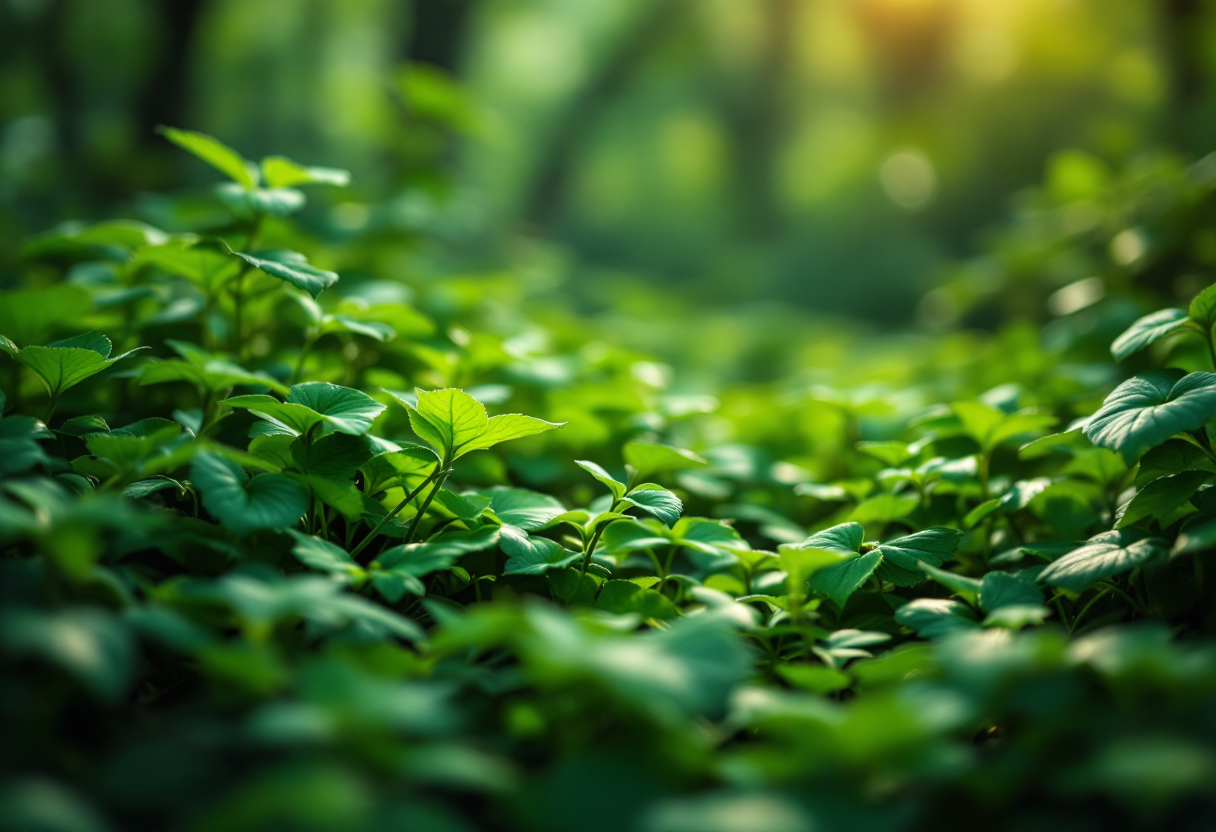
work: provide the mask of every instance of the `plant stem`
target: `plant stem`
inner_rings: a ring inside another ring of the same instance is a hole
[[[1211,328],[1204,328],[1204,337],[1208,350],[1208,354],[1214,371],[1216,371],[1216,345],[1214,345]]]
[[[591,539],[585,552],[580,575],[585,575],[590,564],[592,556],[600,538],[605,528],[614,521],[610,520],[600,525],[596,530]],[[620,501],[614,501],[610,507],[609,513],[616,512]]]
[[[366,548],[369,544],[380,532],[387,523],[408,505],[434,478],[438,472],[438,468],[413,490],[406,495],[389,513],[385,515],[361,542],[350,553],[353,558]]]
[[[49,429],[51,420],[57,406],[61,391],[57,390],[51,393],[46,414],[43,420],[44,423]]]
[[[405,541],[406,544],[412,543],[422,518],[424,516],[437,492],[441,489],[451,471],[446,469],[441,476],[437,479],[418,510],[410,525]]]
[[[302,346],[289,382],[288,387],[297,383],[302,373],[307,355],[320,336],[311,336],[307,338]]]

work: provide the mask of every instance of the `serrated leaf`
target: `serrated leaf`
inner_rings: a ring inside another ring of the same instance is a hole
[[[636,487],[624,497],[623,501],[658,519],[670,528],[678,521],[683,510],[683,504],[675,494],[655,484],[646,483]]]
[[[430,448],[410,447],[375,456],[360,467],[366,478],[365,490],[370,496],[393,487],[399,487],[408,492],[414,489],[433,473],[440,461]]]
[[[552,569],[559,569],[571,566],[583,557],[581,553],[567,550],[558,543],[549,539],[535,536],[530,536],[520,528],[504,524],[500,541],[500,548],[509,556],[502,575],[540,575]]]
[[[0,346],[22,364],[34,371],[42,381],[51,396],[56,396],[132,354],[146,348],[142,347],[111,357],[111,341],[105,336],[94,331],[41,346],[30,346],[20,349],[9,339],[4,338]]]
[[[257,167],[231,148],[210,136],[199,132],[163,126],[159,126],[156,130],[168,140],[220,171],[244,188],[251,189],[258,185],[258,174]]]
[[[449,452],[454,452],[465,444],[479,438],[487,430],[488,420],[485,408],[482,404],[462,390],[454,387],[430,391],[418,391],[417,413],[436,429],[442,438],[442,448]]]
[[[308,382],[292,386],[284,403],[265,395],[250,395],[234,397],[224,400],[223,404],[248,410],[294,435],[302,435],[318,424],[324,424],[327,429],[351,435],[363,435],[385,407],[360,391],[326,382]]]
[[[877,550],[883,555],[883,562],[877,571],[880,578],[900,586],[912,586],[924,580],[925,576],[920,567],[921,562],[938,568],[952,558],[963,535],[961,531],[945,528],[933,528],[878,545]]]
[[[283,529],[295,524],[308,508],[308,495],[304,488],[288,477],[278,474],[260,474],[250,479],[239,465],[209,451],[203,451],[196,454],[191,466],[191,481],[201,490],[204,507],[224,525],[240,535],[259,529]]]
[[[1164,476],[1149,483],[1139,490],[1129,502],[1121,508],[1117,516],[1116,528],[1125,528],[1147,518],[1160,521],[1188,502],[1196,492],[1212,475],[1206,471],[1184,471],[1176,474]]]
[[[563,426],[566,423],[554,423],[521,414],[503,414],[489,418],[482,433],[478,436],[458,446],[456,456],[458,457],[475,450],[486,449],[503,442],[534,435]]]
[[[290,528],[287,532],[296,540],[292,552],[299,561],[310,568],[325,572],[349,576],[363,575],[364,570],[347,552],[334,544],[318,537],[306,534]]]
[[[853,593],[865,583],[880,565],[882,557],[879,552],[874,551],[861,555],[849,557],[844,561],[825,567],[814,572],[809,579],[811,588],[827,597],[842,608]]]
[[[1102,533],[1089,539],[1085,544],[1048,565],[1040,575],[1039,579],[1054,586],[1076,592],[1084,591],[1096,583],[1149,562],[1163,555],[1166,550],[1166,542],[1158,538],[1145,538],[1129,530],[1116,530]]]
[[[1203,372],[1184,375],[1181,370],[1155,370],[1132,378],[1119,385],[1107,398],[1085,428],[1084,433],[1094,444],[1121,453],[1130,464],[1147,450],[1182,432],[1202,428],[1216,413],[1216,374]]]
[[[1187,328],[1189,319],[1186,311],[1171,308],[1157,311],[1138,319],[1111,344],[1111,354],[1118,363],[1163,337]]]
[[[503,525],[511,525],[526,531],[536,530],[547,525],[555,518],[564,513],[565,509],[557,499],[546,494],[518,488],[495,487],[484,494],[490,499],[490,508]]]
[[[1216,284],[1208,287],[1190,302],[1188,313],[1189,317],[1204,331],[1208,333],[1216,322]]]
[[[1038,607],[1042,605],[1042,594],[1032,580],[1004,572],[994,571],[986,574],[980,583],[978,599],[979,606],[987,613],[993,613],[1004,607],[1015,606],[1025,606]]]
[[[627,489],[626,485],[612,477],[608,472],[596,463],[584,460],[575,460],[575,464],[588,473],[598,481],[609,488],[615,501],[623,497]]]
[[[232,251],[231,253],[251,266],[266,274],[286,282],[308,293],[314,298],[339,280],[339,275],[335,272],[319,269],[310,265],[304,255],[295,252],[283,250],[263,250],[255,255]]]
[[[355,471],[375,456],[376,446],[368,436],[336,432],[321,437],[307,444],[299,437],[290,443],[289,449],[293,465],[303,473],[342,479],[348,479]]]

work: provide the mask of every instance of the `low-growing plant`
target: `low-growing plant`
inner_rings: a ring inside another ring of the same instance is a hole
[[[718,403],[656,397],[655,366],[584,337],[555,355],[536,345],[533,322],[508,333],[422,313],[398,281],[345,280],[344,257],[290,221],[306,202],[300,186],[347,187],[347,174],[271,156],[256,165],[208,135],[166,128],[163,136],[229,177],[214,193],[229,218],[186,234],[128,221],[63,225],[25,248],[30,284],[3,290],[4,399],[0,399],[0,630],[5,829],[119,829],[926,829],[965,822],[987,828],[1205,828],[1216,792],[1216,734],[1208,714],[1216,686],[1211,556],[1216,549],[1216,456],[1207,427],[1216,415],[1216,363],[1140,371],[1100,399],[1111,364],[1090,385],[1032,386],[1039,369],[939,405],[875,389],[720,390]],[[1171,340],[1196,335],[1211,354],[1216,289],[1204,289],[1188,307],[1148,314],[1113,342],[1116,362],[1148,349],[1166,361]],[[809,447],[822,434],[852,438]]]

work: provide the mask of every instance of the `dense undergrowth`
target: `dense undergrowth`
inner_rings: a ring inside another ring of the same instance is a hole
[[[785,319],[778,338],[759,312],[746,332],[662,305],[578,318],[517,273],[470,278],[397,272],[412,235],[375,222],[345,241],[292,219],[305,205],[304,187],[341,188],[346,174],[271,157],[257,166],[206,136],[167,129],[165,136],[229,176],[209,207],[179,212],[174,233],[134,221],[64,224],[21,251],[22,283],[0,293],[4,404],[0,430],[2,824],[9,830],[497,829],[677,830],[1210,828],[1216,784],[1216,653],[1211,554],[1216,545],[1216,457],[1205,425],[1216,414],[1215,289],[1198,277],[1211,262],[1211,167],[1164,160],[1116,179],[1070,157],[992,247],[984,297],[965,296],[976,281],[949,283],[927,301],[955,318],[1014,309],[1019,320],[990,335],[889,336]],[[647,345],[699,381],[695,389],[626,341]],[[1048,297],[1057,318],[1041,330],[1031,324]]]

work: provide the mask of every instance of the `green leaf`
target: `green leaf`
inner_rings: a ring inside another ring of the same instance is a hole
[[[1119,385],[1108,397],[1084,429],[1084,434],[1096,445],[1121,453],[1130,464],[1148,449],[1157,446],[1176,434],[1202,428],[1216,413],[1216,374],[1203,372],[1185,375],[1179,370],[1170,369],[1153,371],[1133,377]]]
[[[1216,473],[1216,464],[1206,452],[1191,442],[1181,439],[1172,439],[1150,450],[1141,457],[1136,475],[1136,485],[1141,488],[1162,477],[1186,471],[1201,471]]]
[[[1117,516],[1116,528],[1125,528],[1147,518],[1160,521],[1188,502],[1196,492],[1212,475],[1207,471],[1184,471],[1154,480],[1141,488],[1127,504],[1123,506]]]
[[[787,590],[791,596],[801,597],[805,596],[805,589],[812,577],[821,570],[840,564],[842,557],[838,552],[822,549],[783,545],[779,550],[778,556],[782,571],[786,573]]]
[[[286,250],[263,250],[254,255],[232,251],[231,253],[263,273],[284,281],[308,293],[314,298],[339,280],[339,275],[335,272],[319,269],[310,265],[304,255]]]
[[[604,469],[596,463],[584,460],[575,460],[575,464],[591,475],[598,481],[609,488],[615,500],[620,500],[627,491],[627,486],[614,478]]]
[[[978,600],[979,605],[986,613],[993,613],[1004,607],[1017,606],[1041,607],[1043,601],[1042,594],[1032,580],[1004,572],[994,571],[986,574],[980,584]]]
[[[959,530],[944,528],[933,528],[878,545],[877,550],[883,555],[883,562],[877,570],[880,578],[900,586],[911,586],[923,581],[926,576],[920,568],[922,562],[938,568],[952,558],[963,535]]]
[[[624,580],[611,580],[604,583],[595,602],[596,607],[617,614],[636,613],[644,619],[654,619],[663,620],[677,617],[679,613],[672,601],[665,596],[652,589],[645,589],[633,582]]]
[[[879,552],[873,551],[866,554],[849,557],[843,562],[827,566],[814,572],[809,580],[811,588],[827,597],[842,608],[853,593],[865,583],[880,565],[882,557]]]
[[[502,442],[534,435],[563,426],[566,423],[554,423],[521,414],[503,414],[489,418],[484,430],[479,436],[459,446],[456,454],[457,458],[474,450],[487,449]]]
[[[191,467],[191,481],[201,490],[203,503],[209,512],[237,534],[242,535],[258,529],[282,529],[295,524],[308,508],[308,495],[304,488],[288,477],[278,474],[261,474],[249,479],[239,465],[211,452],[204,451],[196,454]]]
[[[852,684],[852,677],[840,670],[818,664],[779,664],[774,669],[780,676],[793,686],[817,695],[824,695],[849,688]]]
[[[657,518],[670,528],[678,521],[683,510],[683,504],[675,494],[653,483],[645,483],[634,488],[622,500],[644,512]]]
[[[247,409],[279,428],[294,435],[302,435],[318,424],[324,424],[327,429],[351,435],[361,435],[367,432],[375,419],[386,407],[360,391],[326,382],[307,382],[291,387],[285,402],[263,395],[246,395],[227,399],[222,403],[231,407]]]
[[[797,546],[804,548],[817,548],[839,552],[843,554],[855,554],[860,553],[864,536],[864,530],[860,523],[854,522],[848,522],[814,533]]]
[[[959,596],[971,604],[976,604],[981,590],[981,580],[966,576],[947,570],[938,568],[922,562],[918,568],[936,582],[949,589],[953,595]]]
[[[215,190],[218,197],[237,217],[247,221],[252,221],[262,215],[288,216],[302,210],[306,203],[306,197],[302,192],[291,188],[282,188],[268,189],[264,188],[246,189],[235,184],[225,183],[216,186]]]
[[[900,624],[915,630],[921,637],[934,639],[977,628],[976,617],[969,607],[957,601],[942,599],[918,598],[899,608],[895,614],[895,620]]]
[[[624,444],[623,455],[627,464],[634,468],[638,479],[644,479],[655,473],[706,466],[710,463],[693,452],[658,443],[647,443],[635,441]]]
[[[1141,350],[1163,337],[1187,328],[1189,320],[1187,312],[1172,308],[1157,311],[1141,318],[1134,323],[1111,344],[1111,353],[1115,360],[1120,362],[1129,356]]]
[[[502,575],[534,575],[543,574],[551,569],[568,567],[583,558],[581,553],[567,550],[557,542],[545,538],[527,535],[522,529],[508,525],[503,525],[500,546],[509,557]]]
[[[1012,604],[999,607],[985,617],[982,623],[986,627],[997,627],[1016,630],[1028,626],[1036,626],[1042,624],[1051,614],[1051,610],[1040,604],[1033,604],[1021,605]]]
[[[290,442],[290,452],[293,465],[303,473],[348,480],[357,469],[375,457],[376,445],[368,436],[334,432],[321,437],[307,444],[300,437]]]
[[[1200,294],[1193,299],[1189,306],[1189,317],[1205,332],[1209,332],[1216,323],[1216,285],[1212,285],[1203,290]]]
[[[145,347],[141,347],[110,358],[112,346],[109,339],[100,333],[90,332],[41,346],[28,346],[19,350],[12,341],[0,335],[0,347],[37,374],[47,388],[49,394],[54,397]]]
[[[860,523],[872,523],[883,525],[907,516],[917,509],[919,502],[918,496],[910,494],[903,495],[889,494],[882,494],[866,500],[858,505],[849,516],[852,521]]]
[[[1048,565],[1040,575],[1039,579],[1054,586],[1076,592],[1084,591],[1098,582],[1154,560],[1166,552],[1166,542],[1157,538],[1146,538],[1130,530],[1116,530],[1102,533],[1089,539],[1085,544]]]
[[[439,449],[452,453],[456,451],[463,445],[480,437],[487,429],[488,419],[485,407],[470,395],[457,388],[447,388],[433,391],[417,391],[418,401],[415,412],[437,430],[442,439]]]
[[[590,574],[582,574],[576,568],[553,569],[547,573],[552,597],[564,604],[589,603],[593,601],[599,585],[596,579]]]
[[[292,528],[287,531],[296,541],[292,551],[296,558],[305,565],[316,570],[353,577],[364,574],[363,568],[344,550],[334,544],[315,536],[307,535]]]
[[[916,455],[911,452],[907,444],[894,441],[860,441],[855,444],[856,449],[881,461],[889,467],[899,467]]]
[[[164,126],[159,126],[156,131],[170,141],[218,170],[246,189],[255,188],[258,184],[258,172],[257,167],[234,150],[212,137],[203,133]]]
[[[282,156],[271,156],[263,159],[261,163],[262,174],[268,186],[272,188],[281,188],[307,184],[325,184],[344,187],[349,186],[350,176],[348,171],[333,168],[304,166]]]
[[[439,462],[434,452],[430,448],[410,447],[401,450],[378,455],[369,460],[360,467],[365,477],[365,492],[372,496],[390,488],[399,487],[407,492],[414,489],[433,473]]]
[[[546,494],[518,488],[496,487],[489,490],[490,508],[503,525],[511,525],[526,531],[533,531],[546,525],[566,511],[558,500]]]

